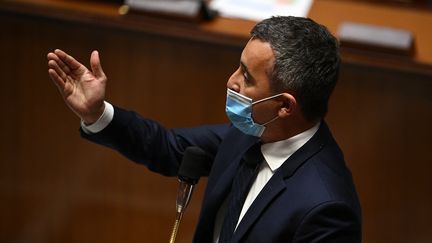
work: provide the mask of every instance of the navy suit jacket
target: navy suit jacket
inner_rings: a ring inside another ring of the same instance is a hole
[[[361,209],[350,171],[345,164],[342,152],[333,138],[326,124],[322,122],[316,134],[281,166],[259,194],[241,221],[233,237],[231,242],[263,243],[294,242],[335,242],[352,243],[361,242]],[[101,132],[94,134],[81,133],[83,137],[95,142],[115,149],[133,161],[144,164],[151,170],[164,175],[176,176],[184,150],[189,146],[198,146],[215,157],[209,177],[193,242],[200,243],[212,242],[215,221],[218,210],[229,193],[232,181],[243,155],[251,145],[257,142],[258,138],[245,135],[229,124],[202,126],[194,128],[173,129],[169,130],[162,127],[158,123],[141,117],[135,113],[115,107],[115,114],[112,122]]]

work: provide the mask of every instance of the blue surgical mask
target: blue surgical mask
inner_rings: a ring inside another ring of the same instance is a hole
[[[253,102],[252,99],[232,90],[228,89],[227,90],[226,109],[226,113],[228,117],[234,126],[244,133],[252,136],[261,137],[265,129],[265,125],[266,125],[278,118],[278,116],[263,124],[259,124],[254,122],[252,116],[252,105],[283,95],[279,94],[269,97]]]

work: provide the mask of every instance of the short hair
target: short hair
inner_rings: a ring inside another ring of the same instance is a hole
[[[308,18],[279,16],[263,20],[256,25],[251,31],[251,38],[256,38],[266,42],[270,43],[275,56],[275,61],[272,73],[270,78],[271,82],[271,86],[274,92],[292,92],[296,98],[306,119],[312,121],[323,118],[326,114],[328,109],[328,100],[336,84],[338,78],[340,61],[339,50],[339,44],[335,37],[329,32],[325,26],[319,24]]]

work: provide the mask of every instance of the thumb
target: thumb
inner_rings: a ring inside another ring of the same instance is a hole
[[[101,65],[98,51],[94,50],[91,54],[90,60],[90,64],[92,71],[96,78],[100,78],[105,76]]]

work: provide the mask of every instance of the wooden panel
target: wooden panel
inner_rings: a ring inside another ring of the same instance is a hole
[[[104,70],[109,77],[107,99],[117,105],[132,109],[169,127],[177,127],[224,122],[225,82],[236,67],[252,22],[221,19],[201,25],[146,22],[141,24],[139,19],[125,20],[114,17],[113,6],[71,1],[40,0],[40,5],[22,5],[18,8],[9,1],[2,1],[0,23],[3,33],[0,37],[1,69],[0,107],[3,113],[0,123],[0,215],[0,242],[167,242],[174,218],[174,204],[177,181],[148,172],[144,167],[130,162],[115,152],[82,140],[78,133],[78,119],[67,109],[47,75],[46,53],[58,47],[74,54],[77,59],[87,64],[91,50],[100,50]],[[364,219],[364,243],[409,242],[419,243],[432,241],[428,220],[432,217],[432,196],[428,174],[432,166],[428,151],[432,134],[429,123],[432,118],[431,77],[428,72],[431,63],[428,25],[431,15],[390,8],[388,12],[399,13],[401,18],[414,18],[417,22],[406,22],[417,31],[419,52],[414,61],[416,68],[405,69],[406,59],[389,65],[374,56],[362,55],[345,56],[340,81],[331,100],[328,122],[344,151],[360,194]],[[387,21],[386,8],[321,0],[315,2],[311,15],[334,31],[341,20],[372,21],[403,26],[403,21]],[[198,216],[205,180],[202,180],[180,229],[179,242],[190,242]]]
[[[432,89],[432,82],[428,76],[417,75],[401,72],[389,72],[384,70],[358,66],[344,65],[341,75],[340,81],[330,102],[330,111],[327,120],[343,150],[347,161],[352,170],[363,208],[364,230],[364,242],[371,243],[394,242],[408,242],[415,243],[430,242],[432,238],[429,228],[432,215],[432,192],[429,174],[432,168],[432,160],[429,155],[431,145],[430,138],[432,134],[430,123],[432,116],[432,97],[429,93]]]
[[[431,1],[429,0],[353,0],[351,1],[366,2],[371,2],[375,4],[380,4],[393,6],[406,7],[416,8],[424,10],[429,8],[432,7]]]
[[[415,55],[411,58],[407,58],[390,55],[382,55],[378,53],[357,51],[355,52],[342,52],[343,56],[344,62],[375,67],[379,67],[396,70],[404,70],[417,73],[423,73],[432,76],[432,46],[428,43],[432,43],[432,32],[429,30],[432,23],[432,12],[414,10],[409,8],[391,7],[366,2],[354,1],[321,0],[315,2],[309,14],[311,18],[328,27],[330,31],[337,36],[339,27],[342,22],[347,21],[403,29],[413,33],[415,41]]]
[[[2,35],[0,45],[2,56],[0,63],[2,73],[0,95],[3,114],[0,124],[1,129],[0,198],[0,242],[167,242],[174,220],[177,179],[170,179],[148,172],[144,167],[132,163],[115,152],[82,140],[78,134],[79,121],[65,106],[54,85],[49,81],[46,64],[46,53],[56,48],[62,48],[72,53],[80,60],[87,64],[91,50],[96,49],[100,51],[104,69],[109,78],[107,99],[117,105],[133,109],[168,126],[187,126],[225,122],[224,107],[227,79],[238,64],[241,49],[140,33],[60,21],[56,22],[37,18],[9,15],[0,15],[0,26],[6,35]],[[195,194],[191,205],[180,228],[179,242],[190,242],[198,216],[204,179]]]
[[[178,37],[205,42],[234,46],[241,48],[249,36],[249,32],[255,23],[251,21],[233,19],[217,18],[211,22],[189,23],[141,15],[134,15],[120,16],[117,11],[120,4],[112,3],[107,4],[102,1],[54,0],[5,0],[0,3],[0,9],[7,11],[57,19],[61,19],[88,24],[107,26],[130,30],[140,31],[173,37]],[[315,0],[309,14],[311,18],[322,24],[326,25],[333,33],[337,34],[338,26],[344,21],[351,21],[369,24],[373,24],[396,28],[402,28],[414,33],[416,44],[416,54],[410,59],[381,55],[371,52],[367,53],[357,52],[343,53],[344,62],[375,66],[393,69],[400,69],[432,75],[432,52],[430,43],[432,42],[432,32],[429,31],[429,27],[432,22],[432,11],[420,11],[416,9],[381,5],[366,1]]]

